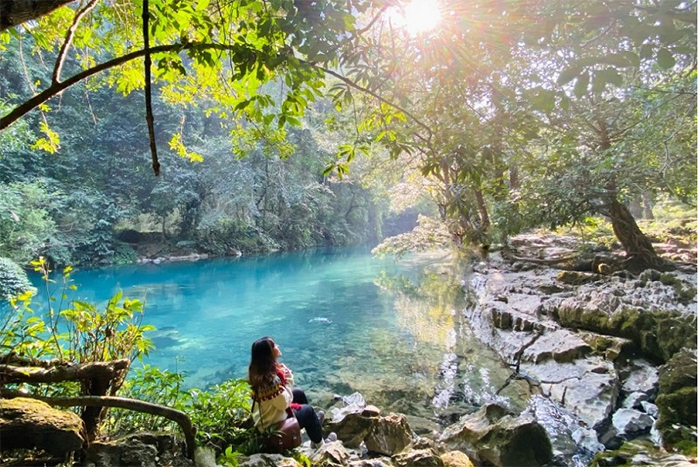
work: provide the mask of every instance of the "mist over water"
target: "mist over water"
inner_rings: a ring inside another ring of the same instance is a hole
[[[372,257],[368,247],[318,250],[196,262],[119,266],[74,272],[72,277],[78,288],[76,298],[101,304],[121,289],[125,297],[145,300],[144,322],[158,329],[148,334],[157,347],[143,362],[166,370],[185,372],[187,386],[204,388],[228,379],[246,377],[251,342],[265,335],[272,336],[282,348],[282,360],[294,371],[296,384],[305,388],[313,404],[329,406],[334,394],[348,395],[358,390],[370,404],[425,420],[447,423],[489,401],[499,400],[519,412],[527,404],[517,392],[508,387],[499,395],[495,395],[511,372],[493,352],[476,342],[463,318],[464,295],[459,285],[460,273],[444,255],[420,255],[400,261]]]

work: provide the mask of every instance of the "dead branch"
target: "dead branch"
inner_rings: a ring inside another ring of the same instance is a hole
[[[17,383],[52,383],[66,381],[82,381],[97,378],[111,381],[118,374],[128,370],[130,363],[129,359],[122,359],[109,362],[97,362],[73,365],[65,364],[61,364],[51,367],[19,366],[8,364],[0,364],[0,384]]]
[[[13,391],[5,389],[0,389],[0,397],[5,398],[13,398],[20,397],[36,399],[53,406],[68,407],[79,406],[106,407],[119,408],[164,417],[177,423],[183,431],[185,438],[188,458],[193,459],[195,447],[195,435],[196,431],[188,415],[184,412],[165,406],[138,400],[118,397],[98,396],[88,396],[65,398],[56,398],[27,394],[17,391]]]
[[[56,61],[52,77],[52,83],[57,83],[60,79],[60,74],[69,48],[74,36],[76,30],[79,23],[86,14],[97,4],[98,0],[90,0],[85,7],[84,7],[77,12],[72,23],[67,32]]]

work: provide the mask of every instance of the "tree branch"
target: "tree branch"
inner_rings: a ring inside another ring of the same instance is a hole
[[[15,398],[19,397],[39,400],[53,406],[68,407],[77,406],[108,407],[125,409],[160,416],[176,422],[184,432],[188,458],[193,459],[195,447],[195,436],[196,430],[189,417],[186,413],[166,406],[138,400],[125,398],[104,396],[89,396],[58,398],[40,396],[4,389],[0,389],[0,397],[5,398]]]
[[[148,9],[149,5],[148,0],[143,0],[142,15],[142,19],[145,57],[144,64],[145,95],[146,113],[146,118],[148,130],[150,147],[152,159],[152,165],[155,175],[158,176],[160,171],[160,164],[158,160],[157,149],[154,126],[154,120],[152,108],[151,68],[151,58],[149,42],[149,33],[148,29],[149,13]]]
[[[67,53],[79,23],[86,14],[96,6],[98,0],[90,0],[86,6],[77,12],[71,25],[68,30],[65,38],[58,55],[52,76],[52,84],[57,83],[60,79],[60,75],[65,59]]]
[[[11,383],[52,383],[66,381],[77,381],[91,379],[98,377],[112,380],[115,375],[128,369],[130,363],[128,359],[122,359],[109,362],[97,362],[74,365],[61,365],[53,367],[19,366],[9,364],[0,364],[0,385]]]
[[[29,2],[25,0],[2,0],[0,3],[0,31],[13,27],[45,15],[62,6],[75,1],[76,0],[45,0]]]
[[[367,94],[392,107],[403,113],[428,132],[428,142],[432,137],[433,133],[431,128],[411,113],[400,106],[384,98],[367,88],[361,86],[350,79],[334,71],[313,63],[300,60],[300,61],[316,68],[326,73],[339,79],[349,86]]]

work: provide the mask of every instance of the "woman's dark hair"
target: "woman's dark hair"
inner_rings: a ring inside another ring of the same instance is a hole
[[[249,382],[254,388],[270,384],[276,374],[276,361],[273,352],[275,345],[275,341],[271,338],[266,336],[257,340],[252,344],[251,353],[251,360],[248,372],[248,378]]]

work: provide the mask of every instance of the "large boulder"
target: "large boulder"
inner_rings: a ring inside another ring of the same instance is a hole
[[[364,439],[367,450],[370,452],[387,455],[393,455],[399,453],[413,441],[414,437],[405,415],[393,413],[378,419],[373,423],[371,430]]]
[[[55,456],[62,456],[81,449],[85,441],[83,421],[74,412],[54,409],[44,402],[27,398],[16,398],[12,399],[0,399],[0,451],[5,452],[17,449],[24,449],[39,448]]]
[[[516,416],[508,412],[506,408],[496,404],[488,404],[475,413],[462,417],[459,422],[446,428],[439,440],[449,448],[463,451],[478,463],[493,465],[497,467],[517,467],[542,466],[551,461],[553,456],[551,443],[544,428],[538,423],[532,415],[527,413]]]
[[[358,448],[365,438],[370,432],[375,422],[379,420],[379,416],[364,416],[360,413],[348,413],[338,422],[330,422],[326,424],[328,430],[336,433],[339,440],[343,441],[344,445],[350,448]]]

